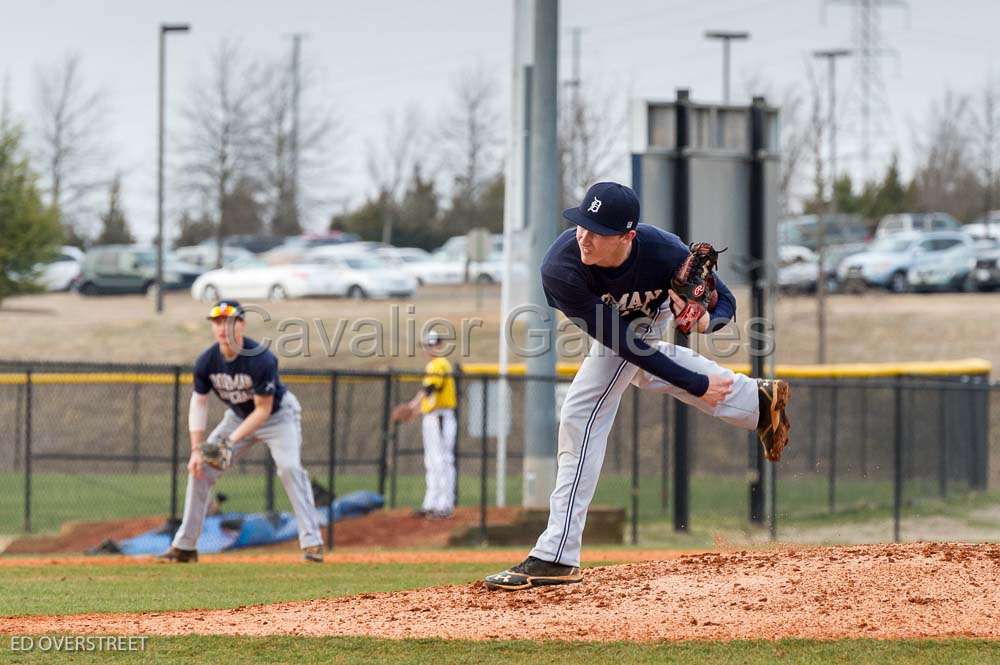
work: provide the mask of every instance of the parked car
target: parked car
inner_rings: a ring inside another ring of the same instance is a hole
[[[91,248],[85,255],[80,274],[74,282],[74,288],[83,295],[125,294],[132,293],[148,293],[155,287],[156,271],[156,255],[154,250],[127,245],[108,245]],[[164,288],[169,289],[180,288],[182,283],[181,276],[165,267],[163,276]]]
[[[80,273],[85,253],[75,246],[63,246],[54,260],[40,267],[38,281],[47,291],[68,291]]]
[[[931,252],[916,258],[907,273],[908,284],[911,291],[919,292],[936,291],[956,291],[973,292],[979,289],[972,274],[976,263],[974,246],[971,242],[967,244],[959,244],[942,252]]]
[[[282,300],[301,297],[334,295],[336,274],[323,265],[297,263],[273,266],[256,257],[246,259],[242,259],[220,269],[211,270],[199,276],[191,286],[192,297],[207,302],[211,302],[226,298]]]
[[[909,287],[907,275],[910,268],[918,257],[940,256],[943,252],[961,244],[972,244],[971,238],[962,232],[952,231],[941,231],[926,233],[903,232],[880,239],[871,244],[867,250],[849,257],[842,262],[838,271],[839,282],[886,288],[899,293],[906,292]]]
[[[877,226],[875,235],[877,239],[899,233],[910,232],[955,231],[961,229],[959,224],[950,214],[937,212],[929,213],[907,213],[888,215],[882,218]]]
[[[803,246],[815,252],[819,248],[820,222],[824,223],[823,233],[825,246],[831,246],[866,242],[870,237],[869,229],[859,215],[836,214],[832,215],[806,215],[782,220],[778,227],[779,245]]]
[[[436,260],[427,250],[416,248],[380,247],[375,250],[375,255],[391,267],[415,278],[417,285],[453,284],[462,283],[464,276],[464,268],[455,262],[444,262]]]
[[[784,292],[795,293],[815,291],[819,270],[819,263],[818,256],[811,250],[804,246],[790,245],[783,245],[778,248],[778,266],[777,277],[779,289]]]
[[[838,273],[839,268],[842,262],[848,258],[867,250],[870,245],[866,242],[856,242],[832,246],[824,248],[823,259],[824,271],[828,279],[828,290],[835,291],[840,288]]]
[[[207,269],[216,268],[217,250],[215,245],[203,245],[179,247],[172,252],[173,256],[180,261]],[[223,245],[223,266],[241,259],[251,258],[255,255],[249,250],[239,247]]]
[[[464,279],[467,264],[468,270],[468,281],[485,284],[502,282],[503,268],[502,262],[503,242],[503,236],[499,234],[491,234],[490,256],[484,261],[468,261],[466,252],[467,236],[454,236],[432,254],[433,258],[440,263],[451,264],[460,268]]]
[[[254,254],[258,254],[269,250],[283,243],[286,239],[281,236],[245,234],[230,235],[223,238],[223,246],[244,249]],[[199,246],[216,247],[217,243],[217,239],[211,238],[203,241]]]
[[[323,266],[334,274],[331,295],[345,296],[356,299],[402,297],[412,297],[417,285],[416,278],[400,271],[395,271],[377,257],[349,247],[328,246],[315,248],[308,251],[302,260],[306,264]]]
[[[976,263],[973,274],[976,285],[979,290],[991,291],[1000,286],[1000,240],[994,239],[977,241],[975,255]]]
[[[989,238],[996,239],[1000,239],[1000,218],[990,216],[990,218],[980,219],[968,224],[962,225],[962,230],[976,240]]]

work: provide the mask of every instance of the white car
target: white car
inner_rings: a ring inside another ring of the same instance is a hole
[[[175,258],[186,263],[206,268],[214,268],[216,264],[217,250],[216,245],[198,245],[178,248],[171,253]],[[239,260],[253,258],[254,254],[244,248],[228,246],[223,246],[223,267]]]
[[[778,247],[778,258],[779,262],[777,274],[779,289],[790,292],[809,292],[815,289],[819,272],[819,261],[816,253],[804,246],[790,245],[783,245]]]
[[[84,254],[79,248],[72,246],[63,246],[55,259],[51,262],[40,267],[40,273],[37,281],[48,291],[64,291],[69,290],[73,282],[80,275]]]
[[[453,262],[443,262],[435,260],[430,253],[423,249],[415,248],[380,247],[376,251],[376,256],[390,266],[415,278],[419,286],[441,284],[457,284],[462,282],[464,277],[464,268]]]
[[[207,302],[212,302],[225,298],[284,300],[290,298],[336,295],[337,287],[337,274],[327,266],[316,264],[304,264],[300,263],[272,266],[257,258],[250,258],[237,261],[225,267],[204,273],[195,280],[191,288],[192,297]]]
[[[358,252],[356,248],[344,248],[336,246],[322,246],[308,251],[301,260],[304,264],[321,266],[333,272],[334,276],[332,295],[340,295],[356,299],[402,297],[412,297],[417,285],[417,279],[401,271],[395,270],[377,257],[372,255]]]

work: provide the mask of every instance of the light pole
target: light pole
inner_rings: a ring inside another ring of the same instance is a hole
[[[157,204],[157,255],[156,278],[156,314],[163,313],[163,288],[164,236],[163,209],[164,194],[163,190],[164,140],[165,92],[165,44],[167,32],[188,32],[190,28],[189,24],[161,24],[159,32],[159,54],[158,129]]]
[[[706,31],[704,36],[708,39],[715,40],[721,40],[723,43],[723,104],[729,104],[730,100],[730,43],[734,40],[746,40],[750,38],[750,33],[743,31],[736,32],[730,31]]]
[[[829,104],[828,115],[830,174],[830,199],[827,207],[828,215],[832,216],[837,211],[836,194],[835,189],[837,173],[836,128],[836,58],[849,56],[852,51],[845,49],[815,50],[812,56],[826,59],[828,63]],[[817,302],[817,319],[818,331],[817,362],[821,364],[826,363],[827,351],[826,282],[825,253],[826,220],[823,215],[818,215],[817,231],[818,269],[816,286]]]

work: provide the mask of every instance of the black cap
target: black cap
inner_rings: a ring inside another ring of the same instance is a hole
[[[619,235],[635,229],[639,221],[640,207],[639,200],[635,192],[629,187],[613,182],[600,182],[590,187],[579,207],[563,210],[563,217],[573,223],[601,235]]]
[[[240,303],[234,300],[220,300],[211,308],[206,318],[211,320],[216,318],[233,316],[238,319],[244,319],[244,312]]]

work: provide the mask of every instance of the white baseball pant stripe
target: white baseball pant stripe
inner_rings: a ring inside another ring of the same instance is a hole
[[[530,554],[540,559],[578,567],[587,511],[595,492],[606,450],[608,437],[624,393],[630,384],[642,389],[668,394],[705,413],[737,427],[749,430],[756,429],[759,411],[757,385],[754,379],[731,371],[689,349],[660,341],[656,345],[658,351],[669,355],[674,362],[700,374],[730,377],[733,382],[732,390],[722,402],[713,408],[701,399],[636,367],[605,346],[594,342],[568,390],[561,412],[559,429],[556,485],[550,499],[550,513],[547,527]],[[653,327],[652,334],[658,337],[662,335],[670,318]]]
[[[275,464],[277,473],[291,502],[297,525],[299,541],[302,548],[323,544],[308,473],[301,464],[301,407],[296,397],[289,391],[284,394],[281,406],[254,434],[234,444],[232,459],[233,463],[250,449],[252,443],[260,441],[267,445]],[[184,550],[195,550],[203,527],[212,488],[223,472],[208,465],[203,465],[203,479],[198,479],[189,473],[186,491],[183,520],[173,540],[173,546]],[[216,442],[231,434],[243,420],[228,408],[223,418],[207,439]]]
[[[423,511],[450,512],[454,509],[455,487],[455,457],[454,453],[457,430],[457,425],[454,409],[439,409],[423,415],[422,424],[426,488],[422,506]]]

